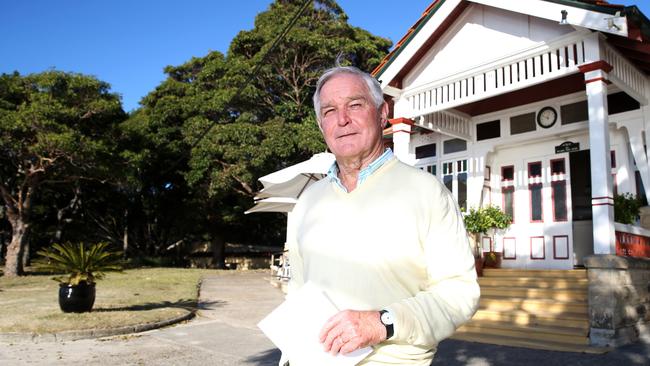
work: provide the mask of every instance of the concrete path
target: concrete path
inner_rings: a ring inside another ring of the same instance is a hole
[[[11,343],[0,343],[0,366],[24,365],[167,365],[200,366],[218,365],[229,366],[256,366],[277,365],[280,354],[256,327],[257,322],[283,301],[283,294],[266,280],[268,273],[234,271],[225,275],[206,278],[202,284],[199,316],[192,321],[166,328],[138,334],[100,339],[65,342],[44,342],[18,341]],[[608,366],[650,366],[650,345],[638,344],[620,348],[604,355],[592,355],[572,353],[543,351],[448,340],[441,343],[438,353],[432,365],[449,366]]]
[[[44,342],[18,341],[11,343],[0,343],[0,365],[85,365],[190,365],[205,366],[212,365],[237,366],[241,365],[254,366],[277,365],[280,355],[273,345],[256,327],[257,322],[283,301],[284,297],[281,291],[271,286],[268,281],[269,273],[256,271],[246,272],[234,271],[225,275],[204,278],[201,288],[201,297],[199,314],[194,320],[170,327],[132,335],[64,342]]]

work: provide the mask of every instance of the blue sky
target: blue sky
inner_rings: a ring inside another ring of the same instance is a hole
[[[0,2],[0,74],[16,71],[26,74],[52,69],[76,72],[92,75],[111,84],[113,91],[122,95],[124,108],[128,111],[137,108],[139,100],[165,79],[163,68],[168,65],[180,65],[194,56],[201,57],[213,50],[226,52],[232,38],[241,30],[251,29],[256,14],[267,9],[272,0],[187,0],[183,1],[161,0],[5,0]],[[338,0],[348,15],[350,23],[396,42],[417,19],[432,0]],[[610,3],[629,5],[636,4],[650,18],[650,5],[647,0],[624,1],[611,0]]]

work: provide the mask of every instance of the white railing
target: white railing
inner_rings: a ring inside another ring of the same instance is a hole
[[[410,91],[405,94],[411,115],[405,116],[411,118],[454,107],[526,87],[535,84],[560,77],[578,71],[577,65],[585,63],[585,35],[581,34],[556,42],[535,47],[507,58],[501,59],[473,69],[420,87]]]
[[[603,40],[600,44],[603,51],[603,59],[613,67],[612,71],[608,75],[612,82],[613,82],[622,89],[637,98],[647,101],[648,97],[646,94],[646,76],[640,71],[620,53],[611,46],[607,45]]]
[[[444,111],[439,111],[424,115],[416,120],[416,125],[424,128],[451,136],[467,140],[471,140],[470,124],[470,120]]]

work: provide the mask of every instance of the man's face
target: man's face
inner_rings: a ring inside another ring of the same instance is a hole
[[[364,159],[378,151],[382,151],[382,133],[387,111],[387,107],[385,103],[377,111],[365,82],[360,77],[350,74],[338,74],[327,81],[321,89],[320,98],[321,105],[319,111],[321,118],[320,126],[327,145],[332,153],[338,158]]]

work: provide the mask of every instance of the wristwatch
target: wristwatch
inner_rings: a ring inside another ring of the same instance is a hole
[[[380,319],[381,323],[385,326],[386,330],[386,338],[387,340],[391,338],[394,334],[394,319],[392,314],[387,310],[380,310]]]

